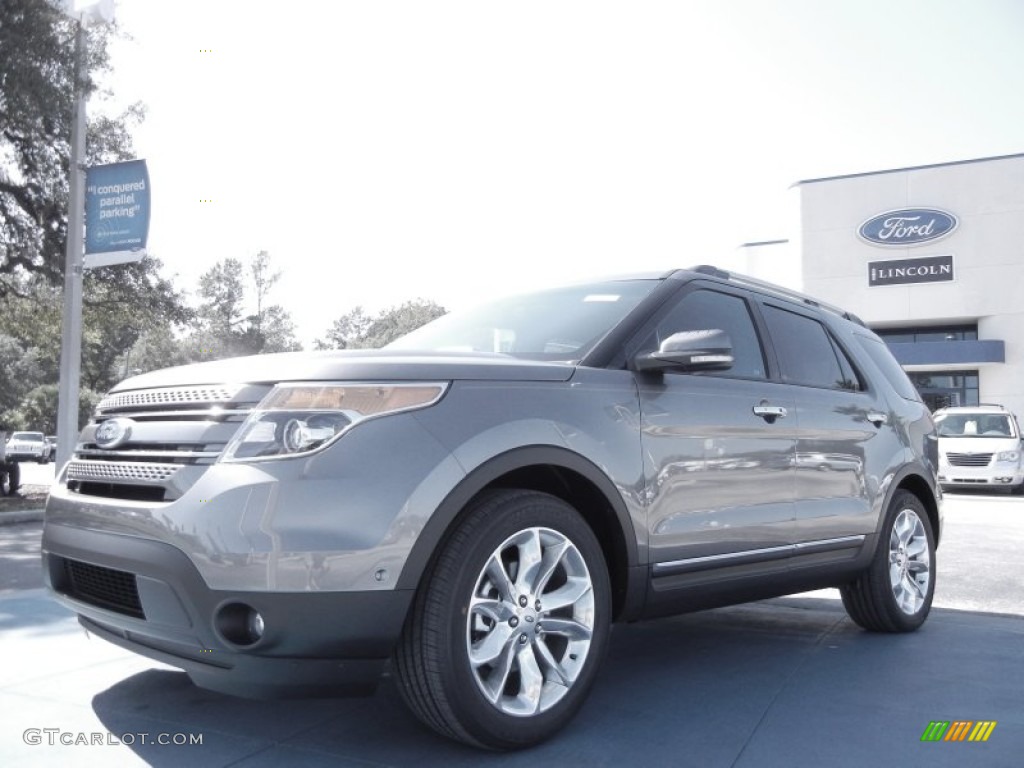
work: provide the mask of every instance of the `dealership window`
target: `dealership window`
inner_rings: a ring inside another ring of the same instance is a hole
[[[975,370],[961,371],[909,372],[908,375],[925,402],[932,411],[945,407],[956,406],[970,406],[979,404],[979,373]]]
[[[913,343],[943,341],[973,341],[978,339],[977,324],[961,325],[876,329],[876,334],[888,343]]]

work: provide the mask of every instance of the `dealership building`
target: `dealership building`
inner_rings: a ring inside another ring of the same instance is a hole
[[[885,339],[932,409],[948,405],[1003,404],[1024,419],[1024,154],[1020,154],[800,181],[793,186],[796,220],[788,239],[745,244],[740,250],[740,268],[757,277],[785,284],[855,313]]]

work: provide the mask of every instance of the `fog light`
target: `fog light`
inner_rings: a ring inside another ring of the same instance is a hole
[[[224,640],[233,645],[246,647],[256,644],[263,636],[265,629],[265,622],[261,614],[252,607],[243,603],[228,603],[218,608],[215,614],[214,621],[215,628]]]

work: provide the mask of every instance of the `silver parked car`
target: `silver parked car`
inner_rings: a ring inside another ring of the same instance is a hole
[[[853,316],[798,294],[707,267],[535,292],[441,318],[381,350],[286,354],[220,361],[149,373],[122,382],[102,400],[49,498],[42,541],[49,587],[90,632],[133,651],[185,669],[199,686],[241,695],[277,697],[372,691],[387,664],[407,704],[423,722],[446,736],[496,750],[537,744],[563,727],[582,704],[598,672],[612,624],[825,587],[839,587],[849,616],[869,631],[906,632],[921,626],[931,609],[941,517],[935,429],[927,409],[881,340]]]

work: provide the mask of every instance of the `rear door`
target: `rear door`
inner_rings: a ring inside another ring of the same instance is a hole
[[[870,390],[840,341],[814,311],[767,299],[760,306],[778,360],[782,380],[790,387],[795,401],[794,424],[796,428],[795,498],[797,561],[818,561],[844,557],[863,542],[863,535],[874,532],[878,513],[872,508],[882,489],[878,487],[884,468],[872,464],[872,457],[888,456],[899,449],[891,430],[887,405],[879,392]],[[880,440],[892,444],[884,448],[877,444]]]

